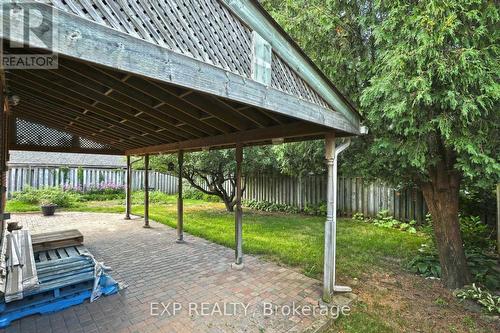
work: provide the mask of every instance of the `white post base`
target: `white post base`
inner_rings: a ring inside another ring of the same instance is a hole
[[[352,288],[351,288],[347,286],[343,286],[335,285],[333,289],[334,292],[352,292]]]
[[[238,270],[242,270],[244,267],[244,263],[239,264],[235,263],[232,263],[231,266],[232,269]]]

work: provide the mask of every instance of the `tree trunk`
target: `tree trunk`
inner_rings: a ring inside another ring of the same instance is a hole
[[[471,282],[471,276],[467,264],[458,220],[460,175],[455,171],[447,170],[444,163],[438,163],[437,167],[433,168],[429,171],[429,181],[420,185],[432,218],[441,268],[441,275],[443,283],[447,288],[453,289],[460,288]]]
[[[229,212],[234,212],[234,205],[235,205],[233,201],[227,201],[223,199],[226,209]]]

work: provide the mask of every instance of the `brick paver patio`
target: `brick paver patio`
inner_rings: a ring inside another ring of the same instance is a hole
[[[42,333],[61,332],[234,332],[292,332],[313,331],[324,326],[328,319],[318,308],[315,316],[304,312],[304,306],[317,306],[321,290],[320,282],[305,276],[294,270],[248,255],[244,256],[245,266],[243,270],[232,269],[230,265],[234,257],[234,250],[186,234],[186,244],[175,244],[176,234],[174,229],[151,221],[151,229],[142,229],[142,219],[136,218],[127,222],[121,214],[87,213],[60,213],[52,217],[43,217],[38,214],[14,214],[11,221],[18,221],[35,233],[74,228],[78,229],[85,235],[84,243],[96,258],[112,268],[111,276],[128,287],[118,294],[100,299],[92,304],[88,302],[51,315],[36,315],[13,322],[4,332],[38,332]],[[288,313],[294,304],[300,312]],[[269,304],[279,307],[270,314]]]

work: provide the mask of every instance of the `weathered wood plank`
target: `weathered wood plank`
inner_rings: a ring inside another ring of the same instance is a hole
[[[206,147],[224,147],[233,146],[238,143],[243,144],[247,144],[269,140],[278,137],[298,137],[306,135],[320,135],[328,131],[324,128],[310,124],[306,124],[298,122],[290,124],[257,129],[205,138],[189,140],[176,143],[167,144],[129,150],[125,151],[127,155],[134,155],[175,152],[181,150],[189,151],[190,150],[199,150]]]

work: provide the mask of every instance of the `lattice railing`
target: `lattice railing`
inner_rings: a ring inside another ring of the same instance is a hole
[[[251,77],[251,30],[219,0],[38,0],[44,2],[49,2],[57,8],[112,28],[194,58],[246,77]],[[272,87],[296,96],[324,107],[329,107],[327,103],[292,69],[280,58],[273,52],[272,67]]]
[[[317,93],[291,68],[277,55],[273,51],[271,69],[272,67],[271,85],[272,87],[293,95],[298,96],[303,99],[327,108],[329,107],[327,102]]]
[[[145,40],[152,42],[178,52],[247,77],[250,77],[251,31],[223,5],[217,0],[94,0],[50,0],[51,4],[58,8]]]

